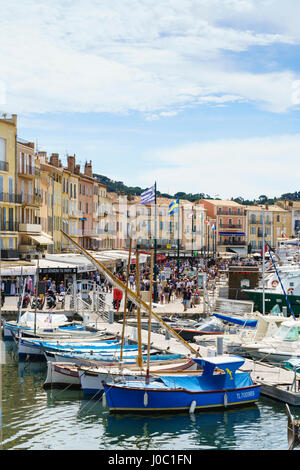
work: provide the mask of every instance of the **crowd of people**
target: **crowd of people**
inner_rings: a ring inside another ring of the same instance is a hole
[[[157,265],[153,291],[153,300],[158,303],[165,304],[178,300],[182,302],[184,309],[196,307],[199,302],[204,280],[205,278],[206,285],[218,277],[232,265],[254,265],[258,263],[252,258],[226,258],[207,259],[199,257],[193,258],[184,258],[178,263],[177,259],[168,259],[160,260]],[[113,293],[114,289],[112,283],[102,274],[98,271],[92,271],[84,275],[85,281],[90,281],[101,287],[104,292],[109,293]],[[61,294],[66,292],[71,284],[72,280],[60,281],[47,277],[43,277],[46,287],[45,292],[51,291],[55,294]],[[34,279],[31,275],[24,278],[17,278],[15,282],[17,295],[21,293],[25,282],[25,291],[34,295],[35,291]],[[149,262],[141,265],[139,276],[140,280],[140,291],[149,291],[150,287],[150,271]],[[131,265],[129,277],[129,289],[137,291],[137,275],[135,265]],[[126,283],[126,266],[119,269],[115,269],[114,274],[124,283]],[[5,298],[5,288],[4,281],[1,282],[2,306]],[[78,290],[80,290],[81,281],[78,281]],[[206,277],[198,276],[205,273]]]

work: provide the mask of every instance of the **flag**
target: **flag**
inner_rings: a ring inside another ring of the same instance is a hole
[[[172,201],[169,206],[168,213],[170,215],[174,214],[178,212],[179,204],[179,199],[175,199],[177,200]]]
[[[142,193],[141,194],[141,204],[147,204],[155,201],[155,185],[154,185],[147,190]]]

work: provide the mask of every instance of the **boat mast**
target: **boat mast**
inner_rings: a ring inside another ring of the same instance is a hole
[[[93,257],[87,250],[80,245],[71,237],[65,232],[62,229],[61,232],[68,240],[74,244],[85,257],[89,259],[92,263],[105,277],[109,279],[112,284],[124,292],[126,288],[123,282],[118,279],[111,271],[98,260]],[[161,317],[155,313],[156,312],[151,311],[151,315],[157,319],[171,334],[174,337],[180,341],[189,351],[197,356],[201,354],[196,350],[179,335],[167,324],[163,321]],[[128,298],[136,305],[138,305],[148,312],[149,312],[149,305],[137,296],[135,292],[128,288]]]
[[[150,354],[150,350],[151,330],[151,320],[152,300],[153,279],[153,274],[154,254],[152,248],[151,251],[150,272],[150,277],[149,298],[149,310],[148,331],[148,335],[147,352],[147,356],[146,377],[146,382],[148,385],[149,381],[149,370]]]
[[[265,315],[265,222],[264,205],[262,209],[263,217],[263,222],[262,220],[263,228],[263,264],[262,268],[263,286],[263,291],[262,300],[263,306],[262,304],[263,315]]]
[[[142,368],[143,363],[142,352],[142,347],[141,326],[141,309],[140,305],[137,305],[137,320],[138,342],[138,350],[137,363],[138,367]],[[140,271],[139,260],[139,256],[138,245],[136,248],[136,293],[139,299],[140,299]]]
[[[130,268],[131,257],[132,245],[132,239],[130,236],[129,243],[129,253],[127,267],[126,280],[126,284],[124,300],[124,304],[123,323],[122,330],[121,343],[120,362],[122,361],[123,357],[123,350],[124,342],[125,328],[127,311],[127,307],[128,289],[129,282]]]

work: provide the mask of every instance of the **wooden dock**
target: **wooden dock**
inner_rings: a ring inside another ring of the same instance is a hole
[[[240,370],[246,371],[250,373],[253,381],[261,385],[261,394],[288,404],[296,406],[300,406],[300,376],[291,371],[265,363],[245,359],[245,363]],[[151,348],[159,350],[163,353],[174,354],[181,354],[191,358],[193,355],[187,347],[177,339],[158,333],[151,332]],[[110,334],[121,335],[122,329],[122,324],[114,322],[110,323],[101,321],[97,323],[97,328],[105,331]],[[195,343],[190,343],[201,356],[208,356],[217,354],[214,349],[201,346]],[[132,340],[136,340],[137,331],[136,327],[126,326],[125,332],[125,336]],[[148,340],[148,331],[141,329],[142,344],[146,347]]]

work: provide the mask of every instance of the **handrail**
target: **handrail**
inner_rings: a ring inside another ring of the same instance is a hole
[[[113,285],[125,293],[126,287],[123,282],[118,279],[114,274],[99,261],[92,256],[92,255],[74,240],[65,232],[61,228],[61,233],[83,253],[104,276],[108,277],[112,284]],[[179,335],[161,319],[161,317],[155,313],[156,312],[151,311],[151,315],[153,315],[158,321],[162,323],[165,328],[168,329],[172,336],[179,340],[186,347],[195,355],[199,356],[199,352],[197,351]],[[149,305],[137,296],[135,292],[128,288],[127,294],[129,299],[137,306],[140,307],[148,312],[150,311]]]

